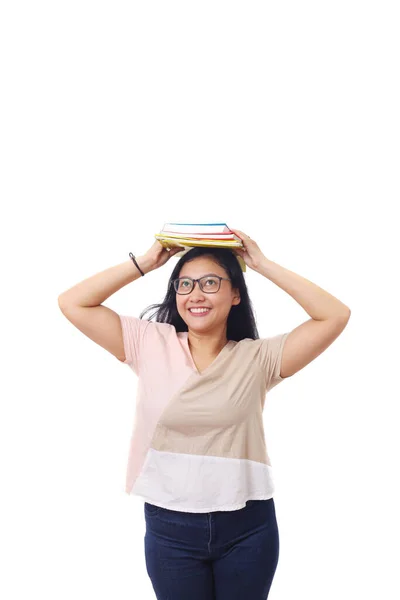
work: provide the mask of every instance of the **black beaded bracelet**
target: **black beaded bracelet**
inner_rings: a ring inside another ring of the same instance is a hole
[[[144,275],[144,274],[140,268],[137,262],[136,261],[135,257],[130,251],[129,256],[132,260],[140,272],[143,277]]]

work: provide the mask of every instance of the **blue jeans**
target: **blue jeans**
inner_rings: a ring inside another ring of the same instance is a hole
[[[263,600],[267,599],[278,562],[279,552],[279,534],[273,498],[265,500],[249,500],[244,508],[233,511],[221,511],[205,513],[189,513],[162,508],[145,502],[144,507],[146,530],[144,541],[147,572],[158,600]]]

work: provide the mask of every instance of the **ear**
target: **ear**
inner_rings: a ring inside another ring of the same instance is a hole
[[[232,291],[234,292],[234,296],[233,300],[232,305],[236,305],[240,304],[241,300],[240,293],[238,288],[236,288]]]

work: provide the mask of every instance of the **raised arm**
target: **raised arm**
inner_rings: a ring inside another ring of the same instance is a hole
[[[109,308],[102,305],[104,301],[120,289],[142,276],[133,262],[130,258],[129,260],[98,273],[82,281],[59,295],[58,300],[59,307],[64,316],[78,329],[85,335],[112,354],[121,361],[125,361],[121,322],[118,314]],[[166,263],[169,258],[183,249],[179,247],[167,251],[157,240],[146,254],[136,257],[136,261],[145,275]]]

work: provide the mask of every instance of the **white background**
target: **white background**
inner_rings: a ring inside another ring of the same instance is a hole
[[[252,236],[267,257],[318,284],[349,306],[353,314],[344,332],[320,357],[267,395],[264,422],[277,489],[275,499],[280,536],[280,559],[270,593],[270,600],[398,599],[399,525],[398,361],[399,355],[398,282],[399,124],[399,23],[397,2],[341,0],[334,2],[113,1],[25,2],[15,0],[2,3],[0,15],[1,91],[2,306],[1,481],[1,596],[10,600],[35,597],[61,600],[155,598],[144,559],[144,520],[142,499],[124,494],[125,472],[138,381],[130,369],[71,325],[58,309],[57,295],[89,276],[147,251],[165,222],[223,222]],[[266,278],[248,268],[246,276],[261,338],[290,330],[310,318],[294,299]],[[163,300],[174,257],[165,266],[126,286],[104,303],[117,312],[138,316],[147,305]]]

